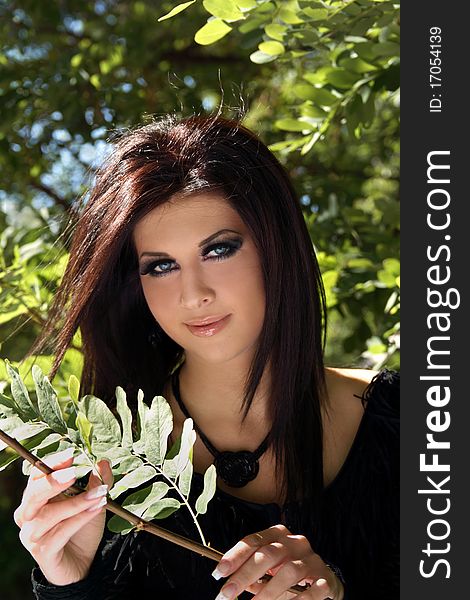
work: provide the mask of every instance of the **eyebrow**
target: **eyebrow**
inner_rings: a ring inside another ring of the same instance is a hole
[[[234,230],[228,229],[223,229],[218,231],[201,241],[198,245],[199,249],[200,248],[213,240],[223,233],[233,233],[238,235],[242,234]],[[140,254],[140,258],[147,256],[154,256],[152,257],[158,256],[166,258],[170,258],[170,255],[164,252],[143,252]]]

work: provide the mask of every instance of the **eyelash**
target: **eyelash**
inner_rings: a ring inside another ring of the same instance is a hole
[[[226,259],[235,254],[240,248],[242,244],[242,240],[235,240],[220,242],[211,245],[206,248],[201,256],[205,256],[216,248],[224,247],[228,250],[223,254],[207,258],[204,260],[214,260],[218,261]],[[154,269],[163,264],[167,264],[175,262],[169,259],[157,259],[159,260],[152,261],[142,267],[140,275],[149,275],[152,277],[163,277],[173,272],[176,269],[172,269],[165,271],[155,271]]]

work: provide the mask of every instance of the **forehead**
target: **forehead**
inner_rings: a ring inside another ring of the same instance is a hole
[[[134,228],[133,235],[136,246],[140,249],[142,245],[158,241],[159,246],[168,245],[183,241],[199,240],[210,235],[219,229],[234,229],[243,234],[247,234],[247,229],[243,221],[237,212],[222,195],[210,192],[194,194],[186,197],[174,196],[167,202],[157,207],[140,219]]]

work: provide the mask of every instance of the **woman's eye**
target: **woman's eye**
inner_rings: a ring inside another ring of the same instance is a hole
[[[141,275],[147,275],[160,277],[170,273],[174,270],[171,268],[172,262],[170,261],[163,261],[159,262],[154,262],[147,265],[141,270]]]
[[[235,242],[231,243],[225,242],[227,243],[220,243],[210,246],[204,254],[205,258],[220,260],[228,257],[235,253],[241,246],[241,242]]]

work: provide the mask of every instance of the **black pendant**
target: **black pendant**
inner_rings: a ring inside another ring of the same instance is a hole
[[[245,486],[249,482],[255,479],[259,471],[259,464],[255,453],[248,451],[239,451],[237,452],[225,451],[217,454],[214,461],[218,475],[228,486],[238,488]]]

